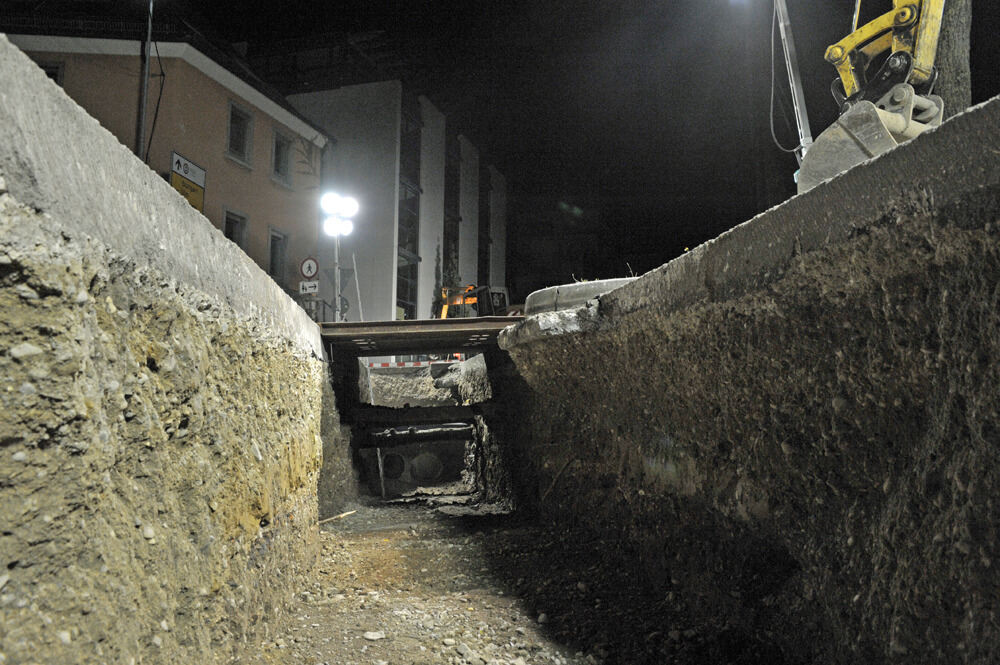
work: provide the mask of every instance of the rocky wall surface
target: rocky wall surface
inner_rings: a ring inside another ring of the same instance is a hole
[[[280,619],[296,579],[310,569],[316,557],[317,482],[324,449],[333,457],[325,463],[347,482],[349,462],[336,415],[322,412],[332,401],[318,331],[305,314],[235,246],[70,100],[0,34],[0,392],[0,663],[204,663],[237,660]]]
[[[0,542],[5,583],[0,598],[0,650],[8,662],[210,662],[230,656],[255,626],[279,611],[290,576],[309,569],[316,533],[316,483],[322,447],[318,411],[325,378],[324,364],[258,329],[214,300],[79,238],[67,239],[52,221],[3,195],[0,199],[0,305],[1,375]]]
[[[513,437],[518,436],[523,412],[519,401],[527,390],[508,354],[497,349],[491,349],[462,363],[455,373],[453,389],[464,402],[473,404],[476,414],[474,421],[476,436],[474,443],[474,463],[472,467],[475,484],[484,502],[512,508],[514,487],[512,477],[519,472],[512,462],[511,451],[506,442]]]
[[[449,390],[437,386],[431,372],[431,366],[372,368],[368,367],[366,362],[362,362],[360,367],[359,392],[363,401],[376,406],[395,408],[451,405],[455,403]]]
[[[321,433],[323,444],[322,463],[317,486],[319,518],[324,519],[339,514],[347,503],[358,495],[358,482],[357,473],[352,463],[351,442],[351,427],[341,422],[333,390],[330,381],[326,381],[323,386],[321,421]]]
[[[791,201],[600,300],[599,306],[530,318],[500,337],[519,370],[520,389],[499,391],[522,416],[506,439],[520,503],[554,519],[578,520],[618,533],[624,546],[639,553],[651,591],[667,599],[683,598],[706,661],[792,663],[989,663],[1000,650],[999,568],[1000,471],[1000,103],[994,100],[923,138]]]

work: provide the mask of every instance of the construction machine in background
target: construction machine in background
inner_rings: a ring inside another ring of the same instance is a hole
[[[374,407],[358,411],[354,434],[356,452],[371,492],[386,500],[427,487],[448,485],[450,492],[464,494],[473,490],[468,481],[466,463],[476,441],[475,412],[467,405],[449,401],[455,397],[445,398],[426,391],[421,398],[427,401],[410,409],[412,398],[401,408]],[[482,351],[489,334],[480,330],[471,334],[479,342],[471,344],[469,334],[455,344],[455,352],[398,357],[399,362],[383,368],[369,368],[369,377],[376,372],[383,376],[391,372],[389,386],[404,384],[420,386],[422,381],[434,380],[434,388],[450,388],[457,395],[455,383],[459,374],[447,373],[454,364]],[[440,319],[450,319],[505,316],[511,311],[507,287],[467,285],[463,287],[444,287],[441,291]],[[369,378],[369,399],[373,406],[376,402],[376,389]],[[485,366],[482,362],[483,380],[487,384]],[[451,381],[437,382],[449,376]]]
[[[802,193],[868,159],[883,153],[933,127],[940,125],[943,117],[943,100],[938,96],[931,94],[938,74],[935,63],[945,0],[893,0],[893,10],[858,28],[861,0],[856,1],[851,34],[828,48],[824,57],[837,69],[838,77],[833,84],[832,93],[840,107],[840,117],[803,151],[798,179],[798,192]]]
[[[468,285],[464,287],[443,287],[441,293],[442,306],[439,319],[490,316],[504,316],[512,313],[510,304],[508,291],[506,287]]]

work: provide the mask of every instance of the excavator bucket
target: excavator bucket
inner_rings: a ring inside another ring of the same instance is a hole
[[[870,102],[862,102],[853,107],[817,137],[802,161],[797,184],[798,193],[804,193],[824,181],[834,177],[860,163],[894,148],[898,144],[882,121],[875,106]]]
[[[798,179],[798,193],[804,193],[824,181],[834,177],[856,165],[890,150],[930,128],[940,124],[943,113],[943,101],[936,95],[919,96],[909,84],[899,84],[877,102],[861,101],[852,106],[818,137],[803,158]]]

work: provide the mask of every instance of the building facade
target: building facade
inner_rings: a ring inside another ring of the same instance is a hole
[[[446,254],[445,241],[445,188],[447,132],[445,116],[426,97],[419,97],[422,123],[420,173],[421,179],[420,218],[420,257],[427,257],[418,264],[418,284],[433,284],[434,288],[417,289],[417,318],[435,317],[436,289],[443,283]]]
[[[506,178],[491,164],[488,168],[489,183],[488,194],[489,209],[487,215],[489,222],[489,233],[488,237],[489,247],[486,270],[488,277],[488,283],[492,285],[509,285],[507,279],[506,264],[508,205],[508,192]]]
[[[493,166],[482,177],[478,149],[464,136],[451,132],[445,116],[428,98],[410,96],[399,79],[349,85],[289,95],[287,100],[306,118],[338,139],[324,171],[324,186],[357,198],[361,206],[352,235],[341,238],[339,250],[344,298],[347,302],[348,320],[372,320],[433,318],[441,287],[488,283],[502,287],[505,274],[506,182]],[[484,195],[491,205],[483,206]],[[322,256],[321,263],[333,257]]]
[[[474,284],[506,285],[506,182],[497,169],[482,162],[476,145],[455,129],[429,99],[408,93],[402,79],[373,75],[330,51],[307,57],[285,50],[253,62],[267,75],[277,64],[281,72],[269,83],[256,76],[251,65],[232,49],[200,38],[165,37],[153,41],[142,152],[147,164],[167,179],[227,237],[242,248],[289,293],[295,294],[316,319],[332,320],[338,303],[346,321],[433,318],[440,310],[441,287]],[[128,147],[137,145],[142,42],[135,39],[10,33],[7,37],[45,70],[66,93]],[[336,239],[323,234],[319,198],[327,190],[358,199],[360,206],[352,234]],[[314,259],[315,275],[299,274],[306,258]],[[372,80],[344,85],[337,73]],[[274,86],[291,71],[293,83],[281,89]],[[340,298],[334,296],[336,270],[340,270]],[[304,74],[320,77],[310,84],[297,79]]]
[[[143,149],[147,164],[174,184],[222,232],[288,291],[298,291],[301,261],[315,254],[320,242],[318,202],[322,155],[330,143],[326,135],[282,102],[237,75],[198,47],[182,41],[158,41],[151,61]],[[139,40],[82,37],[8,34],[8,39],[37,63],[74,100],[130,149],[135,147],[141,71]]]

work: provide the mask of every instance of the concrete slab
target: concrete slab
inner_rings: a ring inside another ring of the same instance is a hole
[[[914,215],[926,210],[940,216],[955,208],[976,208],[979,198],[992,196],[1000,186],[1000,98],[994,98],[948,120],[943,125],[767,211],[600,298],[599,321],[586,308],[542,319],[532,317],[500,334],[500,347],[508,349],[540,337],[585,331],[621,315],[654,304],[671,312],[699,302],[719,302],[761,289],[780,278],[795,260],[810,251],[843,243],[870,226],[886,223],[892,215]]]
[[[243,252],[182,198],[177,192],[67,96],[43,71],[0,33],[0,169],[0,178],[15,199],[57,219],[67,234],[84,233],[115,252],[168,275],[179,287],[188,286],[218,297],[237,312],[295,343],[309,354],[322,358],[322,347],[317,326],[295,302]]]

